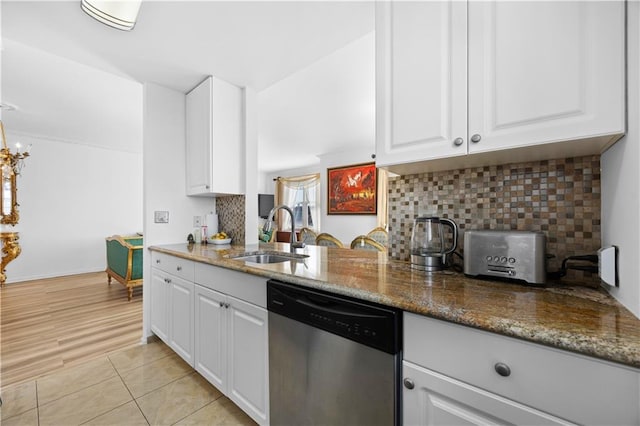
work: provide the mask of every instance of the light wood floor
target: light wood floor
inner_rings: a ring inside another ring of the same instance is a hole
[[[133,299],[128,303],[126,288],[115,281],[109,286],[104,272],[25,282],[7,285],[0,290],[0,386],[4,387],[38,377],[70,365],[75,365],[113,351],[139,343],[142,335],[142,286],[135,290]]]

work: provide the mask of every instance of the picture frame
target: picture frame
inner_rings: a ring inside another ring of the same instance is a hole
[[[327,186],[328,190],[327,215],[377,215],[377,190],[378,176],[377,169],[374,162],[339,167],[327,168]]]

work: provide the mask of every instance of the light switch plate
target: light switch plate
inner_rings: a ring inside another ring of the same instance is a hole
[[[169,223],[169,212],[167,211],[155,211],[154,214],[154,222],[157,223]]]
[[[194,216],[193,219],[193,227],[201,227],[202,225],[202,216]]]

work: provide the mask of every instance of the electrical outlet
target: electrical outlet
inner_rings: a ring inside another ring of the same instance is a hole
[[[612,247],[601,248],[598,252],[598,258],[599,276],[603,282],[611,286],[618,286],[617,267],[617,247],[611,246]]]
[[[193,226],[196,227],[201,227],[202,225],[202,216],[194,216],[193,219]]]

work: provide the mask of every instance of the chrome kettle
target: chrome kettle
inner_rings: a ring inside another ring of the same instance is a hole
[[[447,218],[429,217],[416,217],[412,231],[411,244],[411,267],[417,269],[428,271],[435,271],[444,269],[446,265],[446,256],[454,252],[457,247],[458,228],[455,222]],[[448,247],[445,246],[444,226],[449,226],[453,232],[452,244]]]

